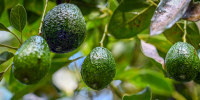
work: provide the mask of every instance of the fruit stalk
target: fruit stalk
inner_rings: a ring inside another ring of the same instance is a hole
[[[187,28],[187,21],[184,21],[184,33],[183,38],[183,42],[186,42]]]
[[[154,2],[151,0],[146,0],[148,1],[152,4],[157,7],[158,5]]]
[[[44,18],[47,6],[48,2],[48,0],[45,1],[45,6],[42,17],[39,29],[39,34],[41,34],[41,30]]]
[[[103,47],[103,43],[107,34],[107,29],[108,25],[106,24],[103,36],[100,42],[100,46]]]

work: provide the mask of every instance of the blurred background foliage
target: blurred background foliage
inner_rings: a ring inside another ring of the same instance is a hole
[[[71,3],[76,4],[81,10],[85,18],[87,25],[87,36],[83,44],[76,50],[72,52],[64,54],[59,54],[51,53],[52,61],[50,70],[47,76],[37,84],[31,85],[26,85],[22,84],[16,80],[11,72],[11,68],[5,73],[1,82],[0,83],[0,100],[9,100],[11,99],[16,100],[20,99],[27,100],[84,100],[121,100],[122,95],[130,95],[135,94],[131,97],[125,96],[123,100],[134,100],[145,96],[149,97],[142,100],[149,100],[148,98],[152,98],[152,100],[197,100],[200,95],[200,85],[193,82],[185,83],[181,83],[168,78],[163,69],[161,64],[157,62],[157,56],[149,54],[147,51],[157,54],[161,58],[165,58],[166,53],[173,44],[178,41],[182,41],[183,31],[176,24],[171,28],[167,30],[162,34],[149,37],[149,31],[150,21],[156,7],[146,0],[71,0]],[[116,75],[112,83],[106,88],[100,91],[95,91],[87,87],[82,80],[80,74],[81,65],[85,58],[93,48],[98,46],[104,32],[105,25],[108,25],[108,34],[104,42],[104,46],[110,50],[115,58],[117,71]],[[13,32],[20,36],[20,33],[11,26],[10,25],[10,11],[16,4],[20,4],[25,7],[27,14],[27,23],[23,32],[23,40],[25,40],[31,36],[38,35],[38,31],[43,11],[45,0],[0,0],[0,23],[3,24]],[[187,42],[191,43],[197,50],[199,47],[200,37],[198,23],[188,22],[187,29],[188,34],[187,37]],[[15,47],[19,47],[18,42],[10,32],[0,31],[0,43]],[[48,0],[47,12],[48,11],[65,0]],[[0,65],[0,72],[2,72],[9,66],[11,66],[13,58]],[[2,47],[0,47],[0,53],[7,51],[14,53],[16,52],[15,50]],[[152,45],[149,47],[142,48],[142,42]],[[178,23],[183,29],[183,23],[181,19]],[[159,0],[152,0],[158,4]]]

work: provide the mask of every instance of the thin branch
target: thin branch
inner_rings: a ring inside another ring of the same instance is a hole
[[[109,85],[111,89],[118,97],[122,99],[123,98],[123,94],[121,94],[121,93],[112,83]]]
[[[103,36],[100,42],[100,46],[103,47],[103,43],[108,32],[107,33],[107,29],[108,25],[106,24]]]
[[[17,50],[18,48],[10,46],[4,44],[0,44],[0,47],[6,47],[12,49]]]
[[[187,28],[187,21],[184,21],[184,34],[182,40],[183,38],[183,42],[186,42]]]
[[[44,18],[47,6],[48,2],[48,0],[46,0],[44,9],[41,21],[39,29],[39,34],[41,34],[41,30]]]

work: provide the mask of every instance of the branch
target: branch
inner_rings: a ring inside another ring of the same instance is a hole
[[[48,2],[48,0],[45,1],[45,6],[42,17],[39,29],[39,34],[41,34],[41,30],[44,18],[47,6]]]
[[[109,85],[111,89],[118,97],[122,99],[123,98],[123,94],[121,94],[121,93],[111,82],[110,85]]]
[[[5,47],[15,50],[19,49],[18,48],[10,46],[4,44],[0,44],[0,47]]]

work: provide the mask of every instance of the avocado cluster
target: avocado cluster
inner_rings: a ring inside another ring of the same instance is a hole
[[[83,42],[85,38],[86,34],[86,25],[85,20],[80,10],[76,5],[67,3],[63,3],[56,6],[51,10],[47,13],[44,19],[42,29],[42,35],[45,39],[47,42],[49,46],[51,51],[57,53],[66,53],[74,50],[78,48]]]
[[[196,51],[195,48],[191,45],[187,43],[183,42],[177,42],[170,48],[166,56],[165,61],[165,68],[169,75],[169,77],[170,77],[178,81],[185,82],[191,81],[192,80],[196,77],[199,70],[200,69],[199,64],[199,59]]]
[[[113,79],[115,75],[116,71],[116,66],[114,58],[109,50],[105,48],[101,47],[95,47],[85,59],[82,65],[81,72],[81,74],[82,78],[86,85],[93,89],[98,90],[100,90],[106,87]]]
[[[33,84],[39,82],[47,73],[50,67],[51,61],[50,55],[50,51],[48,46],[45,40],[40,36],[32,36],[24,42],[22,46],[18,49],[14,57],[13,64],[12,72],[13,72],[16,79],[25,84]]]

